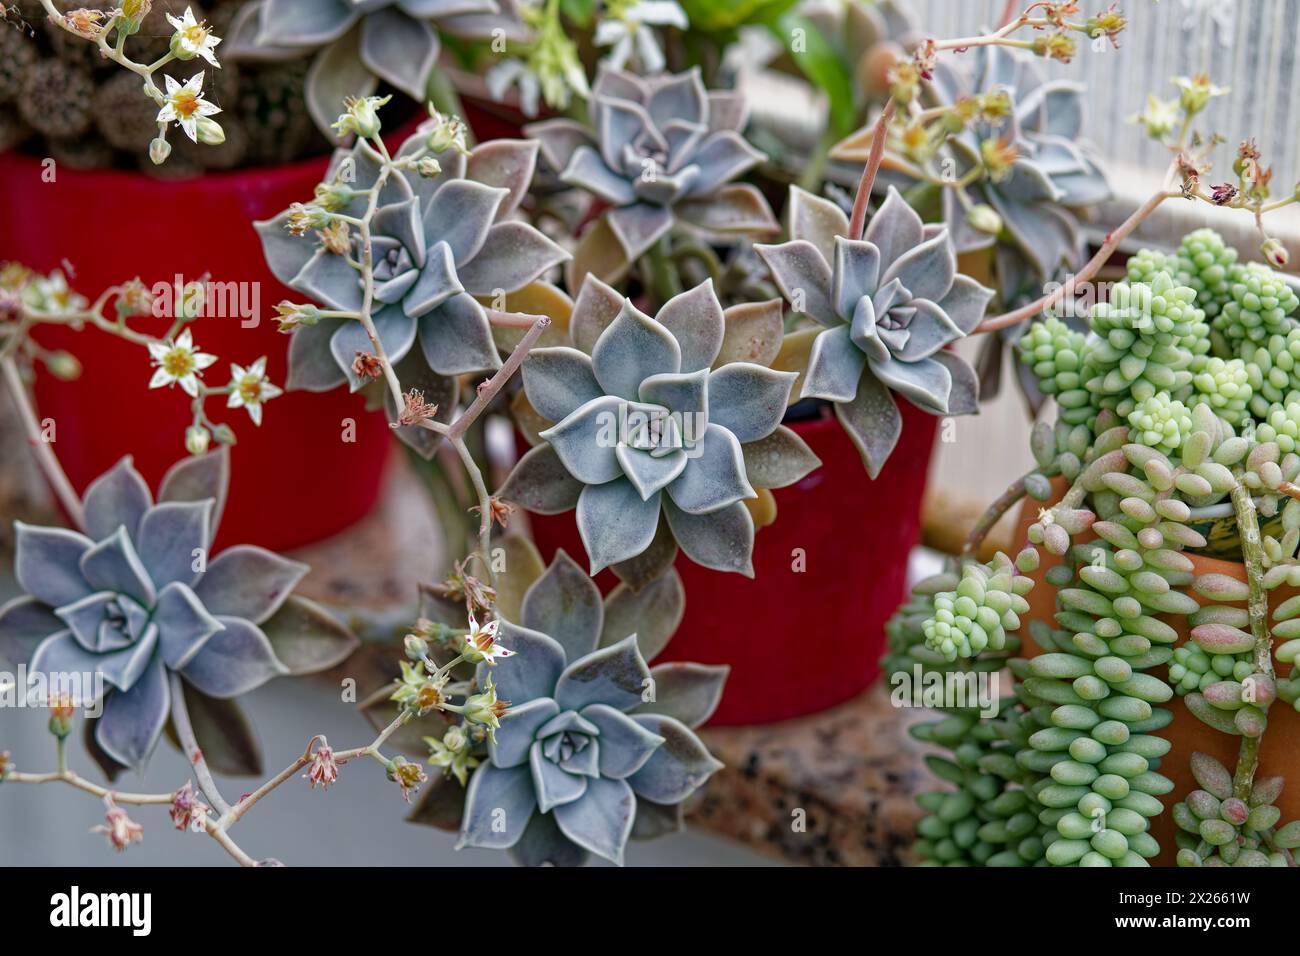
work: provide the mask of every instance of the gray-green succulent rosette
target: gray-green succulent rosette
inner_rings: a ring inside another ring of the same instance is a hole
[[[94,722],[94,744],[113,764],[140,769],[148,761],[170,717],[173,693],[184,693],[191,706],[204,707],[200,744],[215,757],[248,747],[246,721],[227,703],[277,676],[314,672],[337,664],[355,648],[355,638],[315,605],[290,594],[309,568],[256,546],[239,545],[208,556],[226,495],[228,456],[225,450],[178,463],[163,479],[156,502],[128,456],[93,482],[84,494],[85,532],[17,523],[15,575],[25,594],[0,607],[0,658],[27,665],[29,674],[45,674],[48,688],[64,675],[99,675],[103,681],[82,682],[76,706],[91,708],[102,702],[102,713]]]
[[[1025,274],[1038,289],[1062,268],[1075,268],[1082,259],[1083,241],[1074,210],[1102,202],[1111,195],[1107,179],[1082,138],[1085,87],[1069,80],[1046,80],[1038,57],[1002,47],[980,47],[974,54],[969,75],[947,60],[937,64],[933,85],[941,102],[951,103],[962,97],[1003,88],[1012,99],[1012,113],[998,122],[976,122],[950,141],[959,177],[980,161],[983,143],[998,143],[1015,155],[1008,169],[984,177],[967,191],[971,202],[989,204],[1001,218],[1003,230],[999,236],[975,229],[967,218],[966,205],[953,189],[943,189],[943,212],[959,253],[999,244],[999,280],[1009,295],[1018,292]]]
[[[320,131],[329,137],[341,101],[348,96],[364,97],[374,93],[381,79],[419,103],[424,102],[441,47],[439,31],[466,37],[489,37],[499,5],[493,0],[261,0],[243,7],[230,28],[226,49],[233,60],[283,60],[313,54],[305,89],[308,110]]]
[[[629,837],[651,837],[680,828],[681,804],[721,766],[692,730],[710,717],[721,695],[728,668],[676,662],[649,667],[646,662],[667,638],[642,649],[635,633],[624,633],[628,616],[604,602],[594,582],[561,551],[550,567],[529,589],[523,601],[520,624],[502,620],[497,640],[515,653],[491,666],[480,664],[476,676],[480,688],[491,677],[500,699],[511,703],[487,748],[487,757],[470,778],[460,824],[460,845],[508,850],[523,865],[580,865],[593,854],[621,865]]]
[[[927,226],[892,186],[861,240],[846,239],[850,224],[837,205],[792,187],[789,209],[790,242],[755,247],[796,312],[805,312],[823,328],[812,341],[800,396],[833,402],[840,422],[861,453],[870,476],[876,478],[899,439],[903,420],[891,391],[933,415],[971,414],[977,412],[978,385],[972,368],[944,347],[970,333],[980,322],[993,291],[957,272],[956,255],[946,226]]]
[[[775,232],[778,226],[766,201],[754,186],[732,181],[766,158],[741,136],[747,115],[743,97],[730,91],[705,91],[698,69],[646,78],[603,67],[592,89],[589,105],[590,127],[569,119],[552,119],[525,127],[526,134],[540,142],[543,156],[566,183],[589,192],[609,208],[584,237],[585,246],[616,244],[578,259],[601,259],[601,267],[591,269],[603,280],[612,282],[678,224],[714,236],[752,236]]]
[[[523,140],[499,140],[478,145],[468,158],[454,147],[435,154],[440,171],[429,177],[407,168],[385,182],[371,226],[375,281],[372,318],[387,357],[412,385],[426,385],[430,376],[442,379],[499,367],[501,361],[484,305],[528,286],[566,258],[568,253],[514,214],[533,177],[538,144]],[[277,278],[330,311],[359,312],[363,304],[363,287],[356,263],[361,253],[358,232],[347,232],[341,251],[334,243],[291,234],[294,211],[256,224],[268,264]],[[289,351],[288,387],[322,392],[347,383],[355,390],[367,383],[353,368],[357,353],[369,353],[374,347],[359,320],[325,317],[295,329]],[[336,154],[321,190],[339,214],[359,217],[370,197],[353,193],[372,188],[377,179],[381,159],[369,143],[362,141]],[[432,119],[405,141],[394,158],[398,160],[424,145],[437,125]],[[440,395],[455,385],[446,381],[425,391]]]
[[[796,374],[768,368],[780,342],[780,300],[722,310],[710,280],[669,300],[653,319],[593,275],[588,275],[574,305],[568,328],[573,345],[534,349],[522,365],[524,391],[532,413],[551,425],[531,429],[538,444],[521,459],[498,494],[536,513],[554,514],[573,509],[593,574],[607,567],[637,586],[671,564],[679,548],[697,564],[750,575],[755,523],[746,502],[759,497],[759,488],[783,487],[800,479],[820,463],[803,441],[781,423]]]

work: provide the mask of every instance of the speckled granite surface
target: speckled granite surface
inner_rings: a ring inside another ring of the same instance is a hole
[[[855,699],[823,713],[765,726],[705,729],[704,740],[727,768],[718,772],[688,811],[688,820],[794,862],[816,865],[893,866],[915,864],[909,849],[918,812],[912,794],[935,784],[922,761],[925,747],[906,734],[906,725],[925,716],[923,711],[896,708],[890,705],[887,686],[880,682]]]

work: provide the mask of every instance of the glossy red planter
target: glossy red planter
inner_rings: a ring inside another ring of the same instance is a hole
[[[105,288],[139,276],[151,288],[155,282],[194,281],[207,272],[213,282],[239,282],[247,303],[258,302],[250,328],[238,317],[201,317],[191,325],[196,344],[220,358],[204,375],[209,384],[225,384],[232,361],[243,366],[266,354],[271,381],[284,386],[289,338],[277,332],[272,307],[283,298],[303,299],[280,284],[267,269],[253,223],[308,197],[326,169],[325,157],[276,167],[215,174],[169,182],[122,170],[80,171],[58,166],[52,183],[43,180],[46,169],[38,158],[12,153],[0,155],[0,176],[6,195],[0,206],[0,260],[15,260],[42,272],[61,267],[73,288],[92,300]],[[294,548],[340,531],[363,516],[376,501],[391,440],[382,414],[365,412],[362,399],[341,389],[326,394],[286,393],[266,405],[263,426],[256,428],[243,410],[219,408],[218,399],[209,399],[209,417],[231,423],[236,432],[229,502],[222,521],[217,546],[247,541],[275,549]],[[43,347],[69,350],[82,359],[83,376],[69,383],[38,375],[35,393],[40,416],[55,421],[57,455],[79,491],[126,452],[154,486],[168,466],[186,454],[183,439],[191,415],[188,397],[177,388],[147,389],[152,370],[144,350],[98,331],[45,327],[35,333]],[[149,318],[135,327],[164,335],[171,319]]]
[[[686,588],[686,617],[660,659],[731,665],[731,673],[712,726],[767,723],[820,711],[854,697],[877,677],[885,640],[884,625],[904,597],[908,554],[920,537],[920,509],[938,419],[900,401],[905,426],[898,446],[877,480],[869,480],[858,453],[833,416],[792,424],[824,464],[792,487],[773,491],[778,507],[776,522],[757,532],[753,558],[755,578],[706,570],[680,555],[676,566]],[[585,554],[571,513],[555,516],[531,516],[537,545],[547,561],[559,546],[580,560]],[[606,570],[596,579],[606,591],[615,584],[614,575]]]

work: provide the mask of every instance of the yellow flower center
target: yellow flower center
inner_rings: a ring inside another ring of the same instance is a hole
[[[260,378],[246,374],[240,381],[237,387],[239,395],[246,404],[255,404],[261,400],[261,382]]]
[[[171,102],[174,110],[181,117],[190,117],[199,110],[198,95],[188,90],[181,90],[172,95]]]
[[[189,351],[181,348],[173,348],[167,352],[161,363],[164,370],[171,376],[175,378],[182,378],[194,372],[196,368],[194,360]]]
[[[184,28],[181,32],[184,40],[186,44],[195,49],[201,48],[206,41],[210,31],[204,24],[197,24]]]

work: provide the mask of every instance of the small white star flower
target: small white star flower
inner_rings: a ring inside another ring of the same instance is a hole
[[[190,329],[185,329],[173,343],[152,343],[148,347],[153,363],[157,367],[149,384],[150,389],[177,384],[192,397],[197,397],[199,386],[199,372],[216,362],[216,356],[199,352],[193,343]]]
[[[231,390],[227,404],[228,408],[246,408],[250,417],[256,425],[260,426],[262,419],[262,404],[282,394],[282,390],[267,379],[265,370],[266,357],[262,356],[246,369],[236,364],[231,363]]]
[[[623,69],[631,59],[639,63],[643,74],[660,73],[665,67],[666,61],[653,28],[657,26],[672,26],[685,31],[689,24],[687,16],[676,0],[639,0],[624,8],[618,15],[604,19],[597,26],[593,42],[598,46],[612,46],[605,62],[614,69]]]
[[[220,112],[220,108],[200,96],[204,74],[199,73],[193,76],[183,86],[169,75],[164,75],[167,92],[165,105],[161,108],[156,118],[157,122],[175,122],[180,125],[188,137],[194,142],[198,142],[197,123],[200,116],[210,116]]]
[[[190,59],[200,55],[213,66],[219,68],[214,52],[216,46],[221,42],[221,38],[212,35],[211,28],[205,22],[196,20],[191,8],[187,6],[182,18],[176,18],[167,13],[166,18],[176,31],[172,39],[172,51],[181,59]]]
[[[494,667],[498,658],[503,659],[514,655],[514,652],[497,643],[497,636],[499,628],[499,620],[493,620],[481,628],[472,613],[468,620],[470,633],[465,637],[462,653],[465,660],[471,663],[483,662]]]

